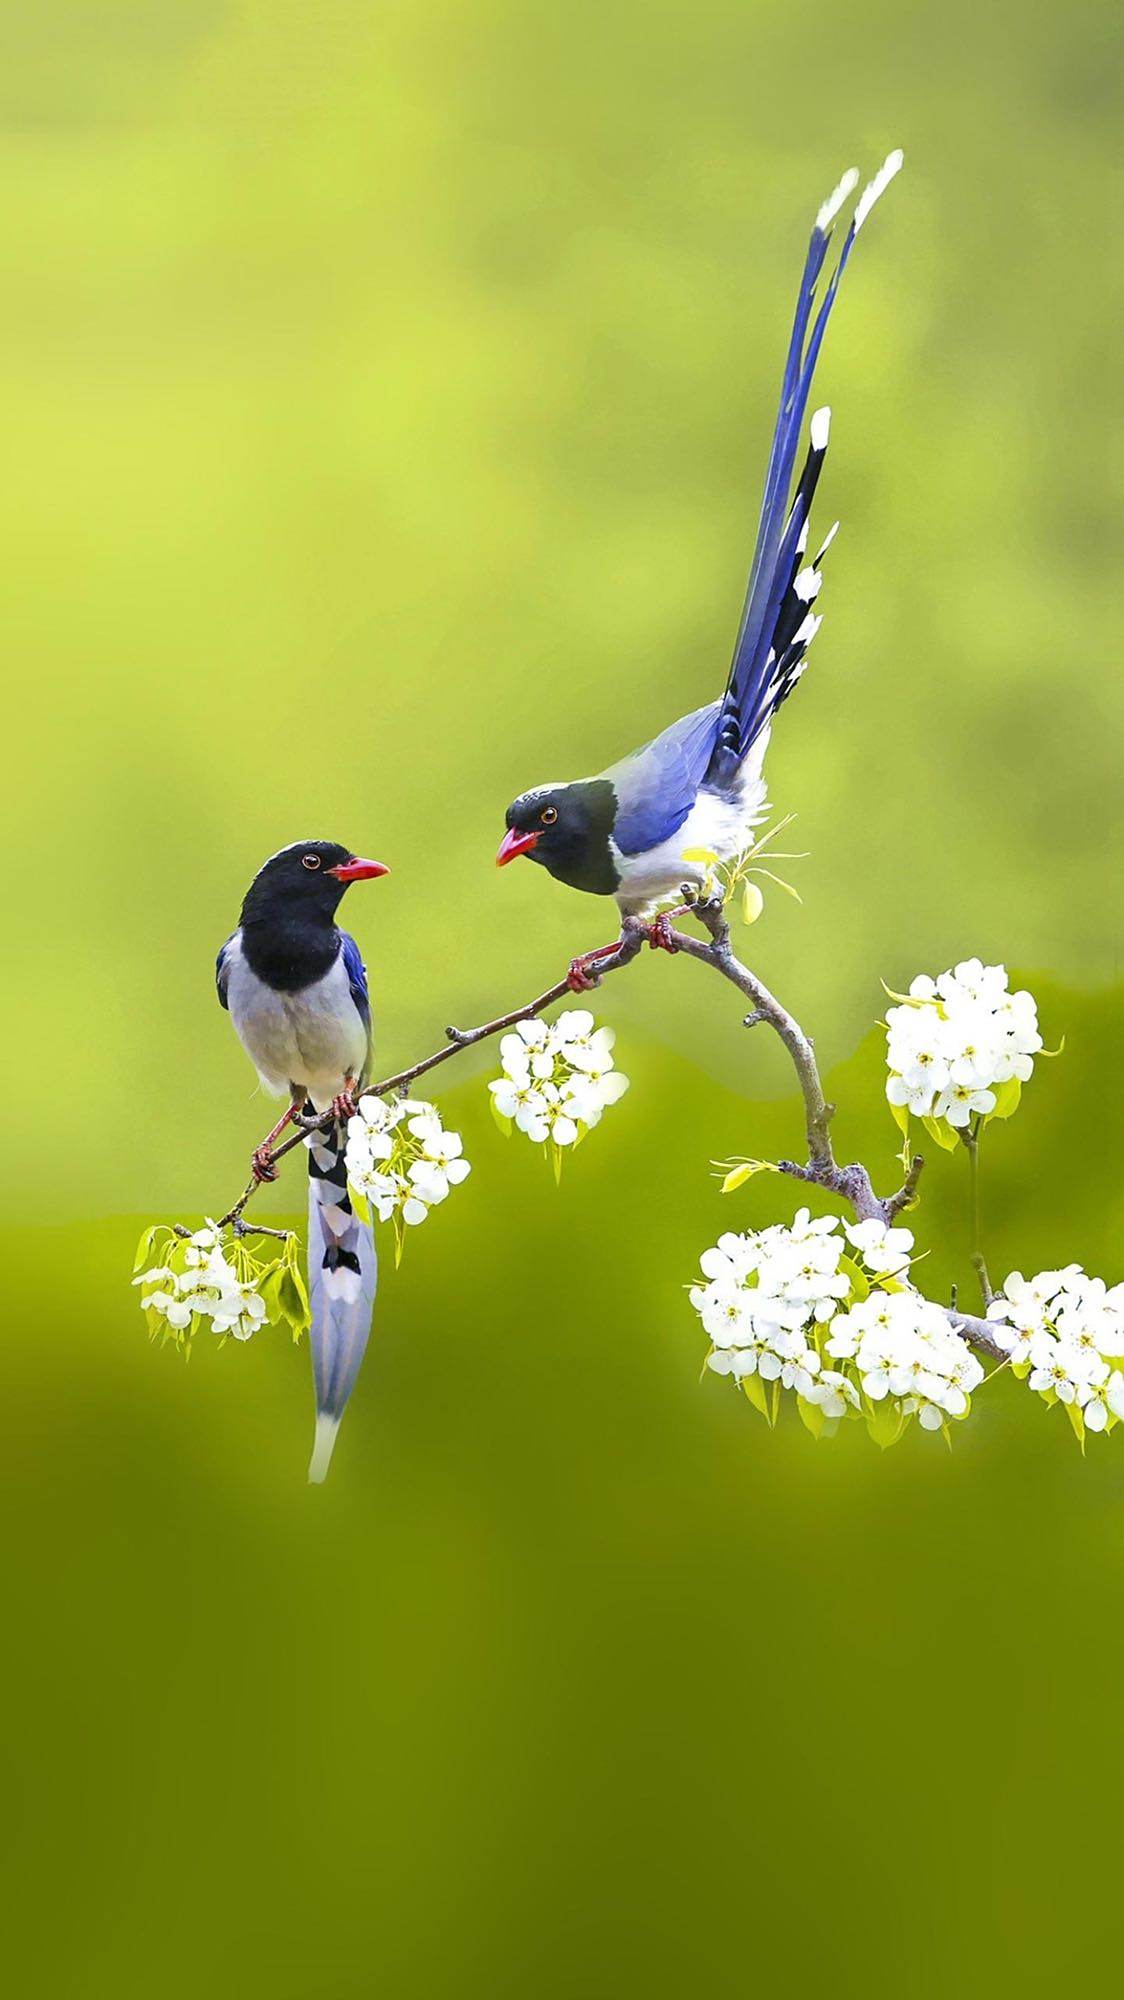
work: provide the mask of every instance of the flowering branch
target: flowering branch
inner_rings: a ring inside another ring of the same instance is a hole
[[[817,1186],[847,1203],[859,1222],[874,1221],[888,1226],[914,1201],[924,1159],[914,1154],[902,1185],[886,1197],[876,1193],[869,1171],[861,1162],[838,1163],[832,1146],[829,1128],[835,1107],[826,1099],[812,1041],[789,1011],[735,954],[722,901],[697,901],[690,909],[708,934],[705,940],[674,928],[666,934],[672,950],[714,969],[751,1003],[745,1025],[768,1024],[780,1038],[791,1060],[803,1096],[808,1152],[806,1163],[783,1159],[776,1166],[785,1175]],[[359,1096],[386,1098],[409,1088],[416,1080],[464,1050],[537,1017],[570,994],[569,979],[562,979],[528,1002],[470,1030],[447,1026],[445,1045],[410,1066],[366,1086]],[[646,925],[626,917],[616,949],[598,962],[592,976],[596,982],[634,961],[649,938]],[[970,1345],[1000,1360],[1007,1358],[987,1321],[948,1308],[947,1315],[952,1330]],[[299,1130],[273,1152],[276,1161],[301,1144],[310,1132],[331,1129],[331,1112],[296,1118]],[[242,1217],[259,1184],[255,1176],[219,1222],[241,1233],[249,1228]]]

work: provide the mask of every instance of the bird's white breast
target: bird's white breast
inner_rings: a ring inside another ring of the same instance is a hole
[[[350,1078],[358,1078],[367,1058],[367,1031],[353,1000],[342,952],[323,978],[296,992],[276,992],[254,973],[245,958],[238,933],[226,948],[227,998],[232,1022],[265,1087],[277,1094],[286,1093],[291,1082],[304,1088],[318,1108],[325,1107]]]
[[[767,809],[766,790],[761,768],[770,733],[765,730],[740,770],[737,794],[728,799],[710,791],[700,791],[686,820],[676,834],[656,847],[634,855],[624,855],[609,841],[620,879],[616,897],[624,915],[643,915],[690,883],[700,887],[706,877],[707,863],[684,857],[698,852],[713,853],[719,861],[728,861],[746,848],[752,830]]]

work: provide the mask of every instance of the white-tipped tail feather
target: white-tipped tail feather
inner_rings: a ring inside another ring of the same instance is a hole
[[[308,1469],[308,1483],[323,1483],[327,1476],[339,1428],[339,1418],[321,1413],[316,1418],[314,1445]]]
[[[833,191],[821,207],[816,218],[816,228],[825,233],[860,179],[858,169],[852,167],[846,171]]]
[[[827,450],[830,428],[831,411],[829,406],[824,406],[814,411],[810,425],[810,438],[812,449],[820,453]]]
[[[869,215],[873,207],[905,163],[903,151],[899,148],[891,152],[875,176],[863,191],[856,207],[853,226],[856,235]]]

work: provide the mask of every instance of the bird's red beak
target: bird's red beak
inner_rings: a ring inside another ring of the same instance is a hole
[[[501,867],[523,854],[530,852],[535,846],[540,836],[538,831],[520,832],[515,829],[509,829],[505,834],[496,857],[496,866]]]
[[[355,857],[347,861],[325,871],[344,884],[356,881],[375,878],[387,875],[390,871],[388,867],[376,861]]]

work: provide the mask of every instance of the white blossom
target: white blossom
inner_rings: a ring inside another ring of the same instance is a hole
[[[907,998],[887,1011],[887,1099],[915,1116],[942,1119],[955,1131],[965,1131],[974,1118],[985,1116],[996,1108],[996,1088],[1016,1078],[1021,1084],[1033,1074],[1033,1058],[1042,1048],[1034,999],[1027,991],[1009,992],[1007,970],[971,958],[933,979],[923,974],[912,980]]]
[[[252,1260],[225,1241],[218,1225],[212,1221],[186,1238],[171,1232],[165,1261],[139,1273],[132,1282],[141,1288],[143,1308],[156,1314],[172,1334],[188,1337],[198,1320],[217,1334],[247,1341],[266,1321],[267,1309],[253,1276],[241,1276],[231,1258],[242,1253],[244,1267],[253,1270]]]
[[[843,1225],[836,1217],[813,1217],[802,1208],[792,1222],[742,1234],[727,1233],[701,1257],[702,1283],[690,1289],[690,1299],[712,1344],[707,1365],[715,1373],[743,1381],[753,1376],[787,1389],[834,1421],[863,1408],[892,1407],[903,1424],[913,1414],[926,1430],[967,1415],[970,1395],[984,1376],[980,1363],[952,1328],[943,1309],[922,1298],[903,1278],[913,1249],[912,1233],[873,1220]]]
[[[1098,1434],[1112,1428],[1124,1413],[1124,1370],[1111,1364],[1124,1357],[1124,1283],[1109,1288],[1103,1279],[1087,1275],[1078,1264],[1046,1270],[1029,1279],[1013,1271],[987,1309],[995,1340],[1009,1356],[1014,1372],[1024,1378],[1033,1392],[1079,1411],[1085,1428]]]
[[[416,1227],[425,1221],[431,1209],[445,1200],[451,1188],[464,1182],[470,1171],[460,1135],[444,1128],[437,1108],[424,1100],[384,1099],[369,1094],[361,1098],[355,1115],[348,1122],[345,1160],[349,1184],[371,1207],[382,1222],[393,1221],[401,1236],[401,1227]]]
[[[500,1041],[501,1075],[488,1084],[496,1112],[535,1143],[552,1145],[557,1159],[600,1121],[604,1109],[620,1100],[628,1087],[628,1079],[613,1067],[614,1031],[596,1026],[593,1015],[587,1009],[569,1009],[550,1024],[540,1017],[522,1022]]]

